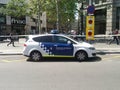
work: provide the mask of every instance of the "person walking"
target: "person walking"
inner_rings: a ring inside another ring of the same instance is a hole
[[[116,41],[116,44],[119,45],[119,40],[118,36],[115,36],[118,34],[118,30],[117,29],[113,31],[113,40],[112,40],[108,43],[110,44],[114,41]]]
[[[14,42],[14,38],[11,32],[10,35],[9,40],[10,38],[10,40],[8,44],[7,45],[8,47],[11,43],[13,46],[14,47],[15,47]]]

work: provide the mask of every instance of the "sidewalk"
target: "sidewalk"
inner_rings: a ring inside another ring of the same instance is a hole
[[[11,45],[7,46],[8,42],[9,41],[1,42],[0,45],[0,55],[22,55],[22,53],[24,46],[25,39],[20,39],[19,42],[17,41],[14,43],[15,47],[14,47]]]
[[[7,46],[8,41],[7,43],[7,41],[5,42],[0,42],[0,55],[22,55],[22,53],[24,46],[25,39],[20,39],[19,42],[15,42],[15,45],[16,47],[11,46],[13,45]],[[109,45],[105,43],[94,43],[91,45],[94,45],[96,49],[98,54],[120,54],[120,45],[118,45],[115,43],[113,43]]]
[[[115,43],[110,44],[110,45],[106,43],[97,43],[93,44],[95,47],[98,55],[99,54],[120,54],[120,45],[118,45]]]

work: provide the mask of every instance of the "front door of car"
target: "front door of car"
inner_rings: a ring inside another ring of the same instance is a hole
[[[73,45],[67,42],[70,40],[66,38],[61,36],[54,36],[54,42],[53,51],[54,55],[67,56],[72,56],[73,54]]]

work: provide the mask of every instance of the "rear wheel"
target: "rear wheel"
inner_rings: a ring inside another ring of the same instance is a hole
[[[41,53],[37,51],[33,51],[30,55],[30,59],[34,61],[39,61],[43,58],[42,57]]]
[[[84,51],[78,51],[75,56],[76,59],[80,61],[82,61],[88,58],[88,56],[86,52]]]

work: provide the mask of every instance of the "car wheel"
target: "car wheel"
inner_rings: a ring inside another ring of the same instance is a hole
[[[41,53],[37,51],[33,51],[30,55],[30,59],[34,61],[39,61],[43,58],[42,57]]]
[[[78,51],[75,56],[77,60],[82,61],[88,58],[88,56],[86,52],[84,51]]]

